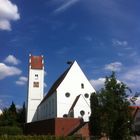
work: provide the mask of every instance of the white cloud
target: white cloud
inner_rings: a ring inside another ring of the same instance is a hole
[[[16,107],[17,109],[21,109],[22,107],[22,106],[17,104]]]
[[[11,30],[11,26],[10,21],[13,20],[15,21],[16,20],[20,19],[20,15],[19,15],[17,6],[14,4],[9,0],[0,0],[0,29],[3,30]]]
[[[11,30],[11,26],[9,22],[6,20],[0,20],[0,29],[3,30]]]
[[[2,114],[2,110],[0,108],[0,116]]]
[[[121,71],[122,67],[122,63],[120,62],[112,62],[114,63],[106,64],[104,69],[106,70],[115,71]]]
[[[19,77],[19,78],[16,82],[16,84],[21,86],[26,84],[28,80],[28,78],[23,76]]]
[[[16,67],[12,66],[7,66],[6,64],[2,63],[0,63],[0,80],[10,76],[19,75],[23,72],[22,71]]]
[[[17,65],[20,63],[20,59],[19,61],[14,55],[10,55],[6,57],[4,61],[5,62],[10,64]]]
[[[105,78],[98,78],[100,79],[92,80],[94,79],[90,80],[90,82],[95,89],[98,90],[104,87]]]
[[[128,43],[127,41],[122,41],[115,39],[113,39],[112,42],[114,46],[120,46],[125,47],[129,44]]]
[[[5,94],[7,93],[1,93],[0,96],[0,109],[2,109],[9,106],[9,103],[7,99],[9,98],[10,100],[12,96],[10,95]]]
[[[92,85],[96,90],[101,90],[99,89],[104,88],[104,86],[106,78],[101,78],[103,77],[99,78],[95,80],[91,79],[90,82]],[[117,83],[120,83],[120,80],[117,80]]]
[[[67,0],[63,1],[63,4],[57,8],[54,12],[55,13],[63,12],[64,11],[79,1],[80,0]],[[62,2],[62,1],[61,0],[61,2]]]
[[[131,82],[134,78],[136,80],[139,76],[140,78],[140,68],[138,67],[136,68],[135,66],[135,69],[131,69],[126,72],[123,77],[123,78],[127,80],[131,80]]]
[[[140,66],[134,66],[130,68],[127,68],[127,69],[124,74],[123,72],[120,76],[120,79],[126,83],[129,87],[136,90],[140,90],[140,77],[139,79],[140,75]]]
[[[2,106],[3,105],[3,100],[2,99],[0,99],[0,106]],[[0,114],[1,114],[1,110],[0,110]],[[1,109],[1,108],[0,108]]]

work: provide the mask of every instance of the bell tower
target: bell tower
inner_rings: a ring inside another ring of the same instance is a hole
[[[37,121],[37,108],[40,103],[41,102],[43,98],[44,88],[44,63],[43,56],[36,56],[30,55],[29,62],[29,70],[28,83],[28,87],[27,104],[27,113],[26,122],[28,123],[30,122]]]

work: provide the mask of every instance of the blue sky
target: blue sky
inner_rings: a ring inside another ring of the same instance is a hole
[[[53,83],[58,77],[68,66],[66,63],[69,60],[77,60],[77,61],[94,87],[98,90],[103,84],[105,76],[110,74],[112,70],[116,72],[118,80],[122,81],[128,85],[132,89],[133,93],[140,91],[139,82],[140,84],[140,61],[139,63],[140,55],[140,20],[139,13],[140,1],[136,0],[85,0],[10,0],[0,0],[0,108],[7,106],[13,101],[20,106],[26,100],[27,88],[28,64],[29,54],[36,55],[44,55],[46,76],[45,77],[45,94]]]

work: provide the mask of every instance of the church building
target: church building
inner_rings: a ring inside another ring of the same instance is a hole
[[[76,119],[82,119],[84,123],[89,121],[89,117],[91,113],[90,108],[90,97],[91,93],[95,92],[95,90],[85,75],[76,61],[70,63],[69,66],[60,76],[54,83],[48,92],[45,97],[43,97],[44,93],[44,63],[43,56],[34,56],[30,55],[29,66],[29,74],[27,104],[27,123],[37,122],[40,121],[58,118],[60,118],[63,120],[67,120],[71,118]]]

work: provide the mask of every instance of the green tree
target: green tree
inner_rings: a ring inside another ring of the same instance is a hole
[[[25,103],[24,101],[22,108],[18,109],[17,114],[17,120],[22,126],[25,122],[26,116],[26,112]]]
[[[17,109],[14,103],[13,101],[9,108],[7,108],[3,109],[3,112],[1,116],[0,114],[0,126],[15,126],[22,127],[25,122],[26,111],[25,106],[25,101],[23,104],[22,108],[19,108]]]
[[[117,82],[114,71],[109,77],[106,77],[105,86],[96,94],[92,94],[91,99],[91,110],[90,123],[91,133],[97,135],[105,134],[112,140],[125,140],[130,139],[130,129],[131,123],[132,118],[131,115],[131,111],[129,107],[129,103],[126,98],[126,95],[128,88],[125,84],[121,82]]]
[[[91,129],[90,134],[92,135],[99,136],[101,134],[101,130],[100,117],[101,114],[100,111],[99,103],[97,94],[93,93],[92,95],[91,93],[91,97],[90,100],[92,104],[91,105],[91,111],[90,122],[89,126],[90,124],[90,131]],[[95,127],[92,127],[93,126]]]
[[[1,116],[0,114],[0,135],[3,134],[13,135],[18,134],[22,134],[23,129],[23,125],[25,122],[25,104],[24,102],[22,108],[19,108],[17,109],[13,101],[9,108],[7,108],[3,109],[3,112]]]
[[[17,110],[15,105],[13,101],[9,108],[7,108],[3,109],[3,113],[0,118],[0,126],[17,126],[18,125],[17,118]]]
[[[9,112],[10,112],[14,115],[18,114],[17,113],[16,107],[14,102],[12,100],[12,103],[9,108]]]

